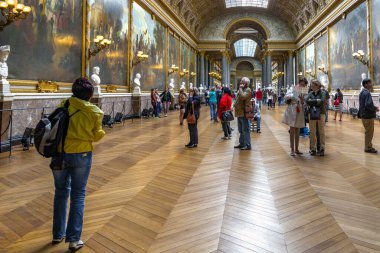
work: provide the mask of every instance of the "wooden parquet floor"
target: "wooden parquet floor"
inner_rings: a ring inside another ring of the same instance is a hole
[[[326,157],[312,157],[308,155],[308,138],[301,138],[301,149],[306,154],[290,158],[287,127],[281,123],[283,108],[262,112],[262,134],[252,134],[252,151],[233,150],[238,136],[236,122],[232,123],[235,130],[231,141],[221,141],[221,126],[209,121],[208,108],[203,108],[199,127],[199,148],[186,150],[184,146],[188,141],[187,127],[178,126],[177,112],[170,114],[168,118],[139,120],[107,130],[107,136],[96,146],[92,170],[88,184],[85,211],[83,237],[86,246],[80,252],[192,252],[196,253],[217,252],[233,253],[240,252],[380,252],[380,156],[363,153],[364,137],[361,122],[345,116],[343,122],[334,122],[331,117],[326,129],[327,137]],[[52,208],[54,189],[48,162],[32,150],[27,152],[16,151],[11,159],[0,157],[0,252],[67,252],[67,244],[51,245]],[[380,124],[376,123],[374,143],[380,150]]]

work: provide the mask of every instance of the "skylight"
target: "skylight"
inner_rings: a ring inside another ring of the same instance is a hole
[[[241,39],[234,43],[234,45],[236,57],[254,57],[256,49],[257,44],[254,40],[248,39]]]
[[[226,6],[226,8],[241,7],[254,7],[267,8],[268,4],[268,0],[225,0]]]

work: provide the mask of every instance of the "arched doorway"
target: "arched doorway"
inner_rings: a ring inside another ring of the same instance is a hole
[[[254,84],[254,66],[248,61],[243,61],[239,63],[238,64],[236,67],[236,79],[235,77],[236,82],[235,87],[238,87],[238,85],[243,77],[248,77],[250,80],[251,81],[250,88],[252,88]]]

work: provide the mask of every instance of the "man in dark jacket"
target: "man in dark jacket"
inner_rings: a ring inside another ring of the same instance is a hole
[[[200,101],[199,92],[198,88],[194,87],[194,88],[190,89],[189,97],[185,108],[184,119],[186,119],[189,114],[194,114],[194,115],[196,119],[195,123],[193,124],[188,123],[189,134],[190,136],[190,140],[188,144],[184,147],[191,148],[196,148],[198,144],[198,134],[197,123],[200,116]]]
[[[373,89],[373,85],[370,79],[364,79],[362,82],[362,86],[364,87],[359,96],[359,110],[358,117],[362,119],[362,122],[365,129],[365,152],[377,154],[377,150],[373,148],[372,143],[374,132],[374,120],[376,117],[376,113],[380,109],[374,105],[370,91]]]

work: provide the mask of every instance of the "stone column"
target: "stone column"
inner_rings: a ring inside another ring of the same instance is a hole
[[[267,66],[266,69],[267,75],[266,73],[267,82],[266,86],[268,87],[270,83],[271,85],[272,79],[272,53],[271,51],[267,51],[266,58],[266,62]]]
[[[204,87],[208,87],[206,86],[205,73],[205,52],[203,51],[201,52],[200,53],[200,85],[201,83]]]
[[[288,51],[287,67],[286,76],[286,87],[290,86],[290,85],[294,84],[294,77],[293,60],[293,51]]]
[[[278,90],[277,88],[278,93],[279,95],[282,87],[283,89],[284,83],[284,79],[285,75],[284,75],[280,77],[279,76],[278,83]],[[284,62],[282,59],[279,63],[278,67],[278,71],[280,72],[284,72]]]
[[[222,58],[222,85],[226,84],[228,80],[228,66],[227,55],[226,51],[223,51],[222,54],[223,55]]]
[[[264,58],[262,68],[263,75],[262,80],[262,88],[266,87],[267,83],[267,61],[265,55]]]

